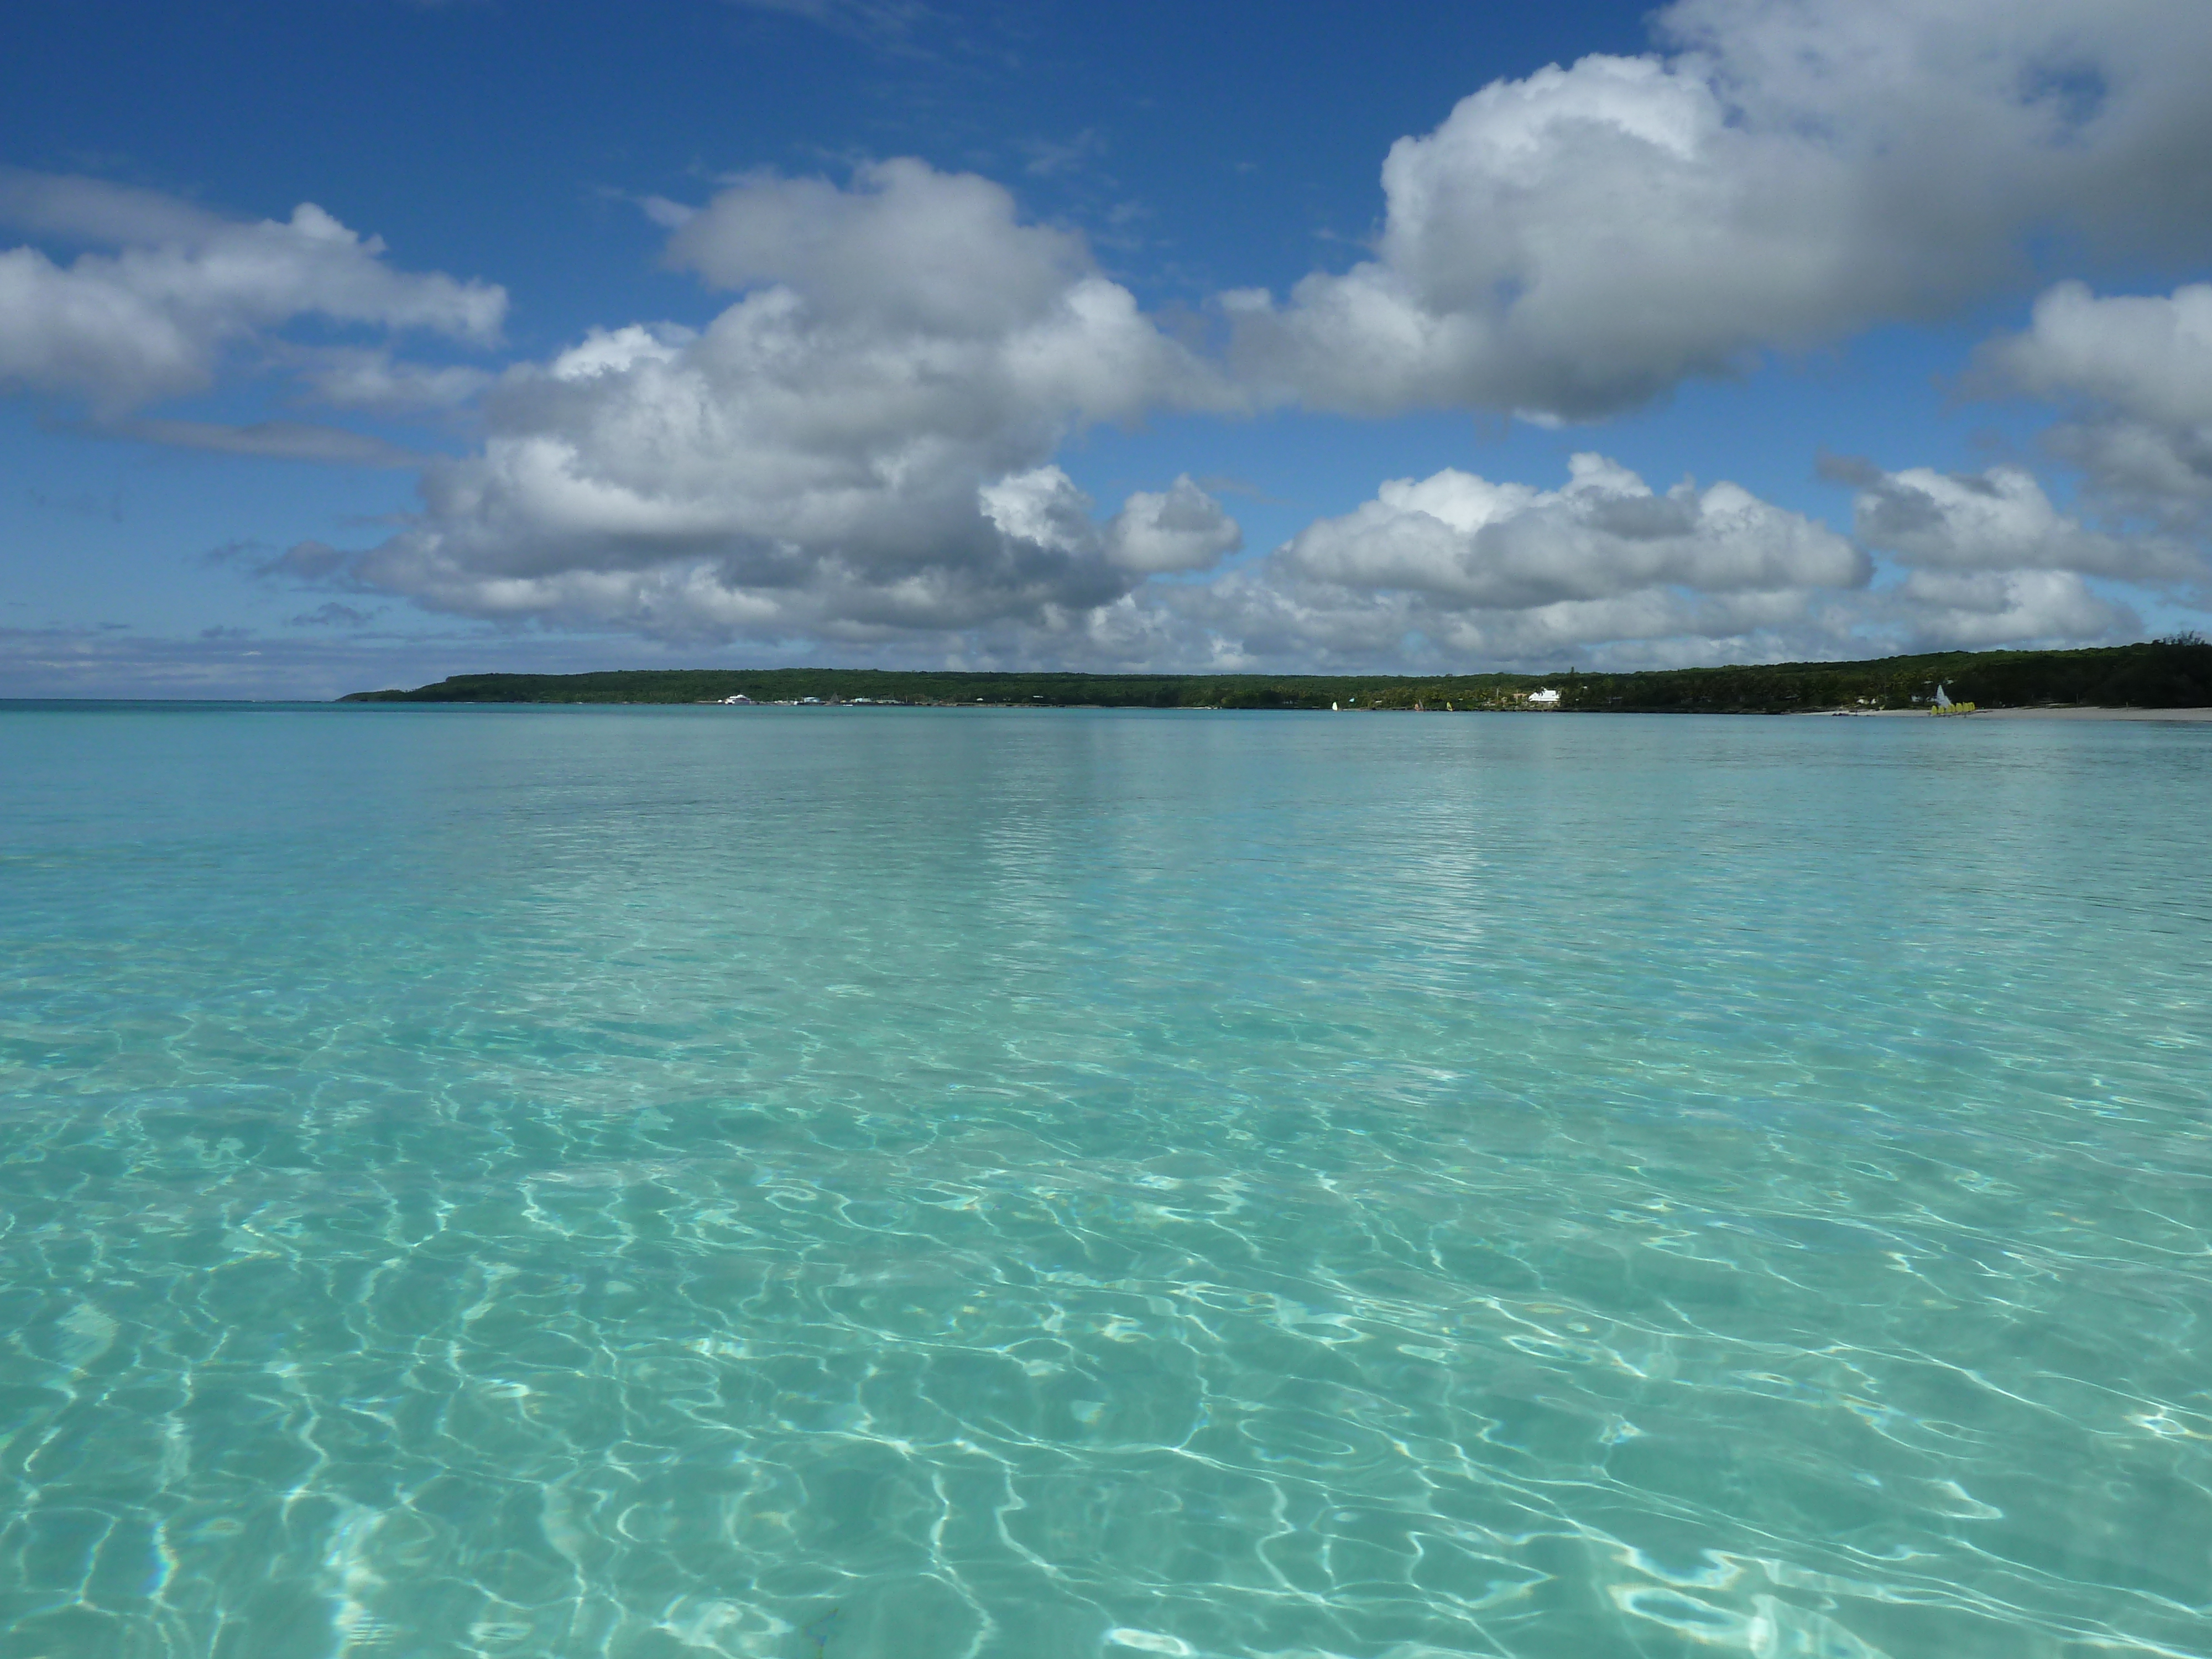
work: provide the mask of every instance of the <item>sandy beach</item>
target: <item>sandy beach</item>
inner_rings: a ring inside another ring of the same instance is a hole
[[[2198,723],[2212,721],[2212,708],[2148,708],[2071,706],[1978,708],[1969,716],[1956,717],[1974,720],[2045,720],[2140,721]],[[1878,717],[1931,718],[1926,708],[1869,711]]]

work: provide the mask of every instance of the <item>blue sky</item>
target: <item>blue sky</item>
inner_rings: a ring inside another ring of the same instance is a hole
[[[702,0],[649,7],[341,0],[324,6],[40,5],[14,23],[0,91],[0,695],[320,696],[476,670],[750,663],[1431,670],[1840,657],[1943,646],[2106,642],[2203,624],[2212,471],[2210,13],[2191,0],[1683,0],[1674,6],[927,5],[899,0]]]

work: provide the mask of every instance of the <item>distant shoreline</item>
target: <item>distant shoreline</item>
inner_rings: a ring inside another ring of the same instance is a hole
[[[1821,661],[1611,672],[1568,668],[1546,675],[1502,672],[1450,675],[1175,674],[799,668],[627,670],[563,674],[466,673],[416,689],[354,693],[340,701],[358,703],[799,703],[1259,709],[1766,714],[1920,712],[1944,700],[2027,715],[2084,718],[2087,710],[2191,710],[2212,707],[2212,644],[2190,634],[2130,646],[2063,650],[1942,653],[1847,662]]]

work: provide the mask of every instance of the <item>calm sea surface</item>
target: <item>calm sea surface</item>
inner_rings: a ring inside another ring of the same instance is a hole
[[[2212,726],[1808,720],[883,711],[52,708],[0,705],[0,1650],[13,1659],[504,1656],[921,1659],[1168,1656],[2087,1659],[2212,1653]]]

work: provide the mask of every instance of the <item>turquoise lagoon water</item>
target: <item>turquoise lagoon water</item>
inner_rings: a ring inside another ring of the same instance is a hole
[[[951,1659],[954,1656],[1708,1656],[1934,1659],[2212,1654],[2211,727],[1836,720],[861,711],[15,708],[0,720],[0,1648],[10,1659],[458,1656]]]

